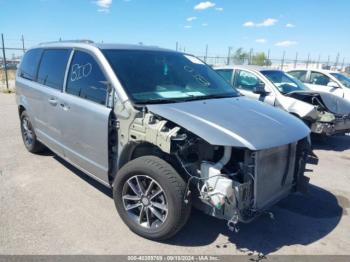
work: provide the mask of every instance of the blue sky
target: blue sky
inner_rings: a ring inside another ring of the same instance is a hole
[[[156,45],[174,49],[178,40],[180,48],[186,47],[186,51],[199,55],[203,54],[207,43],[210,55],[225,55],[229,46],[235,49],[241,47],[248,50],[252,48],[256,51],[264,51],[271,50],[271,57],[280,58],[284,50],[289,58],[294,58],[297,51],[300,58],[306,58],[309,52],[315,60],[320,53],[322,60],[326,60],[329,54],[333,61],[337,53],[346,58],[346,62],[350,62],[350,0],[335,0],[331,1],[321,0],[219,0],[206,1],[194,0],[32,0],[0,0],[1,13],[0,18],[0,32],[5,34],[7,45],[16,45],[22,33],[28,46],[44,41],[81,38],[97,41],[125,43],[142,43],[150,45]]]

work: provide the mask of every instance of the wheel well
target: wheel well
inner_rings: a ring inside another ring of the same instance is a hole
[[[147,155],[152,155],[160,157],[161,156],[165,154],[156,146],[150,143],[144,142],[146,143],[132,143],[126,146],[123,151],[119,159],[118,168],[119,169],[120,169],[128,162],[139,157]]]
[[[23,112],[23,111],[27,110],[23,107],[25,106],[20,105],[18,108],[19,115],[20,117]]]
[[[129,144],[123,151],[119,159],[118,166],[118,170],[120,170],[125,164],[134,159],[144,156],[155,156],[160,158],[164,160],[174,167],[178,172],[181,176],[183,176],[183,172],[179,166],[178,162],[175,157],[169,154],[165,153],[159,148],[151,143],[144,142],[142,143],[134,144]],[[112,183],[115,177],[118,172],[115,172],[115,174],[113,174],[111,178],[113,179],[111,181]]]

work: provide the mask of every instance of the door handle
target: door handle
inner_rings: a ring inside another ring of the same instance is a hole
[[[55,98],[51,98],[48,100],[49,102],[52,106],[56,106],[57,104],[57,100]]]
[[[70,109],[70,108],[67,104],[63,103],[60,103],[60,105],[62,108],[62,109],[66,111]]]

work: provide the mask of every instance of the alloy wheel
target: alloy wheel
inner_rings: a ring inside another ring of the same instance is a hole
[[[153,229],[158,227],[162,225],[165,221],[167,217],[168,211],[168,206],[166,196],[164,191],[162,188],[155,180],[148,176],[142,175],[135,175],[128,179],[125,183],[123,187],[122,198],[124,207],[128,214],[133,220],[135,222],[141,226],[149,229]]]
[[[32,129],[32,127],[29,120],[27,116],[24,116],[22,120],[22,130],[25,144],[30,147],[33,143],[34,139],[34,135]]]

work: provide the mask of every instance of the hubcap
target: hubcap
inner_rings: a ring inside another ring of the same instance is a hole
[[[29,120],[28,117],[24,117],[22,120],[22,130],[25,144],[28,146],[31,146],[33,142],[33,137],[34,139],[32,128]]]
[[[168,212],[168,208],[166,196],[162,188],[155,180],[148,176],[142,175],[136,175],[128,179],[124,185],[122,193],[123,205],[129,216],[135,222],[141,226],[147,228],[156,228],[163,224],[167,217]]]

